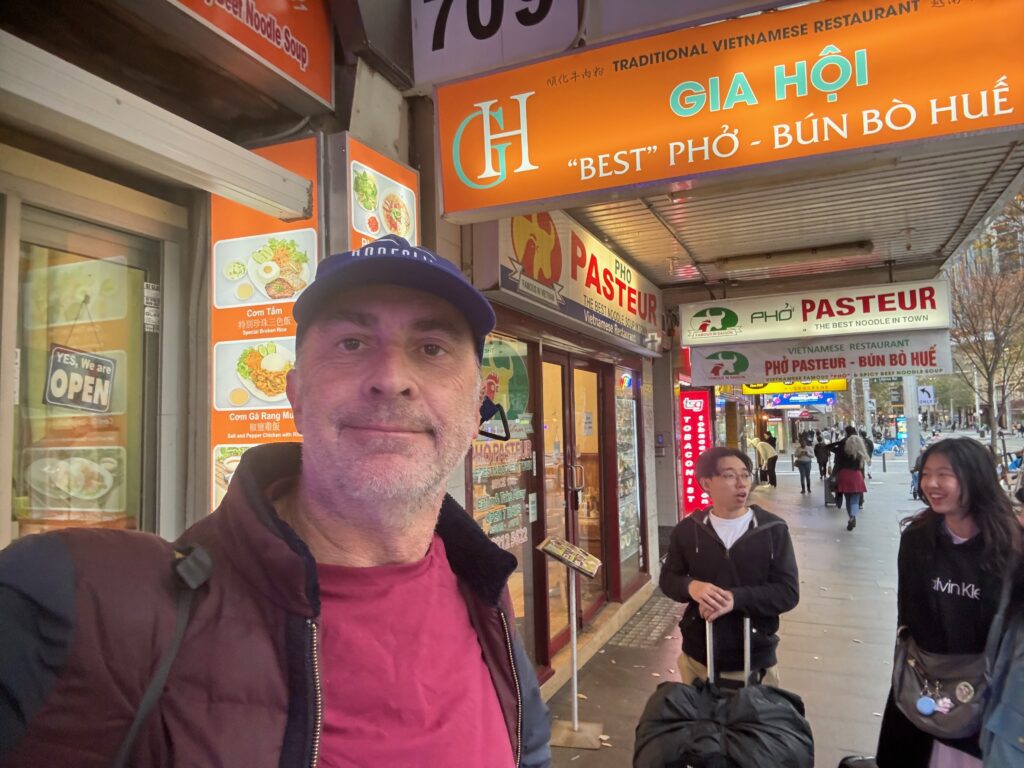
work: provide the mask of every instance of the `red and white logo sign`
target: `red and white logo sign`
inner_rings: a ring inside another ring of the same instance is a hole
[[[682,390],[680,394],[680,440],[683,501],[683,512],[686,516],[709,505],[711,499],[698,484],[695,472],[696,462],[699,455],[713,445],[712,429],[711,398],[709,390]]]

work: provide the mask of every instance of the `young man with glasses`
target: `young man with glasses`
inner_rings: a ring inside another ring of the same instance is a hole
[[[680,679],[685,683],[707,678],[705,621],[715,621],[715,660],[722,679],[742,680],[743,660],[742,617],[748,615],[752,623],[751,666],[765,684],[779,685],[776,655],[779,615],[793,609],[799,601],[798,571],[792,541],[785,521],[759,506],[747,504],[752,485],[752,462],[746,454],[733,448],[714,447],[699,456],[695,470],[698,482],[709,495],[713,505],[682,520],[672,532],[667,560],[661,572],[660,589],[669,597],[688,604],[679,625],[682,633],[682,652],[678,661]]]

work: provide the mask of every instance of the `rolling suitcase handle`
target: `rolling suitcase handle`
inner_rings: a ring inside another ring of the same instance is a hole
[[[751,677],[751,640],[752,632],[750,616],[743,616],[744,650],[743,654],[744,670],[743,687],[749,685]],[[706,631],[706,650],[708,677],[708,682],[716,683],[716,672],[714,656],[713,629],[713,622],[705,621]]]

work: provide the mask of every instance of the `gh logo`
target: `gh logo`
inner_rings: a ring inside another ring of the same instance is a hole
[[[476,189],[493,188],[507,179],[507,151],[512,142],[508,141],[495,144],[496,139],[519,137],[521,161],[513,174],[540,168],[530,162],[526,105],[528,98],[536,93],[531,91],[510,96],[518,104],[519,128],[505,130],[504,107],[491,110],[498,100],[490,100],[473,104],[480,110],[470,114],[463,120],[455,134],[452,145],[452,154],[454,166],[459,179],[467,186]],[[484,167],[477,179],[495,179],[487,184],[469,179],[463,168],[461,153],[462,136],[465,130],[476,118],[481,120],[483,143]],[[493,125],[497,126],[498,132],[493,132]],[[495,155],[497,159],[497,169],[494,164]]]

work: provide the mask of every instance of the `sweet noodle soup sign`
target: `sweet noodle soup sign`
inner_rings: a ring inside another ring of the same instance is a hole
[[[560,313],[604,334],[642,346],[646,336],[659,331],[662,306],[661,291],[652,283],[564,213],[553,211],[511,218],[500,223],[499,249],[501,290]]]
[[[111,395],[114,383],[116,364],[113,359],[57,345],[52,345],[44,399],[44,404],[98,413],[109,413],[111,406]]]
[[[952,355],[948,330],[814,339],[810,341],[785,341],[698,347],[692,348],[692,377],[695,384],[710,385],[742,383],[746,381],[788,381],[795,375],[812,374],[836,377],[859,375],[871,376],[892,375],[898,376],[943,374],[952,372]]]
[[[439,161],[444,216],[458,222],[487,219],[547,207],[571,207],[584,200],[612,199],[612,190],[648,185],[648,192],[679,189],[686,178],[723,170],[1017,126],[1024,122],[1024,19],[1019,0],[878,2],[834,0],[587,48],[563,56],[439,87],[435,94]],[[984,55],[951,55],[951,51],[984,51]]]
[[[751,298],[727,299],[680,305],[681,346],[716,345],[785,339],[807,339],[812,337],[950,328],[951,316],[948,283],[943,280],[846,288],[828,291],[808,291]]]

